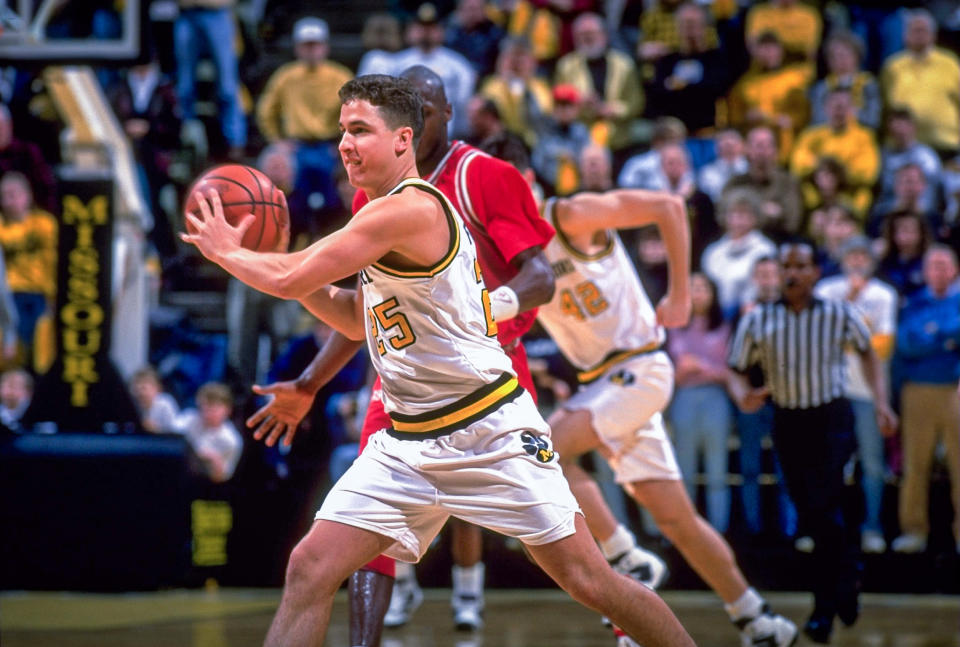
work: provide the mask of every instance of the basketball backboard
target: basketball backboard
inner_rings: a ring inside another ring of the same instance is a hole
[[[107,27],[97,29],[91,24],[71,24],[71,20],[84,20],[97,14],[89,0],[0,0],[0,63],[23,64],[129,64],[141,58],[145,20],[142,0],[126,0],[118,10],[111,9],[114,3],[107,4],[96,20]]]

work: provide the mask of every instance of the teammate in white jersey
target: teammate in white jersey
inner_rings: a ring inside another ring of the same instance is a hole
[[[311,529],[290,554],[283,596],[265,642],[272,647],[322,644],[335,593],[349,574],[381,552],[406,561],[418,560],[449,515],[519,538],[540,566],[578,601],[607,615],[648,647],[693,645],[692,640],[661,599],[640,584],[611,570],[595,546],[550,447],[547,427],[530,397],[517,383],[508,359],[498,343],[472,241],[459,216],[438,191],[418,179],[413,146],[422,127],[422,100],[407,80],[371,74],[353,79],[340,88],[342,136],[339,149],[351,183],[372,199],[344,228],[296,253],[254,253],[238,245],[252,217],[233,228],[223,217],[221,203],[215,192],[200,201],[203,219],[186,215],[196,233],[182,237],[242,281],[273,296],[298,299],[320,318],[349,337],[366,338],[382,380],[386,408],[394,426],[372,436],[369,446],[327,496]],[[361,292],[336,288],[332,282],[363,270]]]
[[[638,551],[634,535],[616,521],[596,483],[576,461],[584,453],[598,449],[609,461],[619,484],[650,513],[665,536],[678,548],[688,563],[721,598],[730,617],[741,632],[743,645],[786,646],[796,641],[797,627],[784,617],[772,614],[762,597],[747,584],[725,539],[697,513],[687,494],[662,417],[673,389],[673,365],[662,347],[666,335],[664,327],[684,326],[690,318],[689,275],[690,238],[684,201],[667,193],[637,190],[614,190],[603,193],[582,193],[568,198],[547,200],[542,210],[557,232],[544,251],[555,272],[556,290],[553,300],[539,310],[538,318],[565,356],[578,370],[582,387],[549,418],[553,441],[569,483],[606,558],[622,573],[650,560]],[[667,293],[654,310],[615,230],[656,224],[667,249],[669,278]],[[524,150],[507,145],[486,150],[515,164],[522,172],[527,164]]]

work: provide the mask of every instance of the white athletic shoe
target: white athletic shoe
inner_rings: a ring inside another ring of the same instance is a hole
[[[893,551],[900,553],[920,553],[925,551],[927,547],[927,537],[917,533],[905,533],[896,538],[891,545]]]
[[[815,542],[812,537],[806,535],[797,538],[794,543],[794,546],[797,551],[805,553],[812,553],[815,548]]]
[[[861,548],[862,552],[870,554],[880,554],[886,552],[887,544],[882,534],[876,531],[866,531],[862,533]]]
[[[799,633],[797,627],[792,621],[778,614],[772,614],[766,605],[761,614],[751,619],[742,619],[735,622],[740,630],[742,647],[788,647],[796,643]]]
[[[384,626],[391,628],[399,627],[408,623],[412,615],[423,602],[423,593],[415,580],[409,579],[397,580],[395,581],[389,606],[384,618]]]
[[[457,630],[464,631],[472,631],[479,630],[483,625],[483,598],[463,593],[454,595],[451,602],[454,618],[454,623]]]
[[[637,546],[608,561],[615,571],[628,576],[638,581],[653,590],[657,589],[665,580],[669,572],[666,564],[658,555]]]

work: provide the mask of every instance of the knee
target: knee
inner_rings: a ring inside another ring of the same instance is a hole
[[[685,516],[676,511],[672,511],[660,512],[654,516],[654,520],[658,528],[668,537],[675,537],[681,533],[687,525],[688,521]]]
[[[571,579],[564,584],[564,588],[573,599],[587,608],[597,610],[602,609],[605,591],[611,589],[608,582],[605,586],[603,574],[590,572],[582,572],[576,577]],[[606,574],[612,577],[618,577],[611,571]]]
[[[295,546],[290,555],[287,566],[285,578],[285,586],[288,590],[310,595],[320,596],[335,593],[341,582],[334,582],[330,575],[332,569],[324,567],[321,553],[305,542],[303,540]]]

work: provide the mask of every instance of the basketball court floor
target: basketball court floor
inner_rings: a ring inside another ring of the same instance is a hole
[[[251,647],[260,646],[280,596],[276,589],[165,590],[157,593],[99,594],[28,592],[7,592],[0,594],[0,644],[4,647]],[[560,591],[543,589],[487,591],[486,627],[476,634],[453,631],[449,608],[449,590],[431,589],[410,626],[385,632],[383,647],[614,647],[614,641],[597,616],[571,601]],[[835,628],[832,644],[838,647],[960,647],[960,597],[864,594],[862,615],[855,628]],[[740,641],[714,596],[704,592],[666,592],[663,596],[701,647],[737,647]],[[809,613],[809,595],[798,593],[774,593],[767,596],[778,611],[799,622]],[[339,593],[326,646],[349,647],[345,593]],[[797,645],[811,644],[802,637]]]

